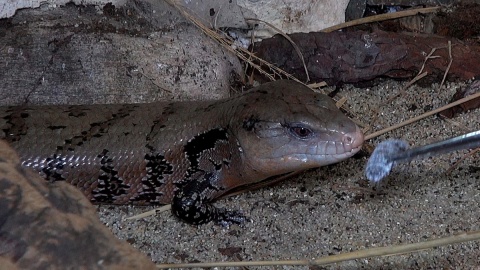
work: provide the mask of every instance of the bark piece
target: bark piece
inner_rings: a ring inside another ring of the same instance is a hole
[[[104,269],[110,268],[121,269],[155,269],[154,264],[145,256],[141,254],[128,244],[117,239],[113,235],[98,219],[95,209],[85,197],[75,188],[69,184],[60,182],[48,184],[36,174],[31,171],[20,166],[19,160],[15,152],[4,141],[0,141],[0,197],[0,268],[5,266],[9,269]]]
[[[424,71],[429,73],[428,78],[421,79],[423,83],[440,82],[449,63],[448,48],[448,41],[452,41],[452,50],[453,62],[448,73],[448,79],[459,79],[466,80],[480,74],[480,46],[466,44],[456,39],[429,35],[377,31],[369,32],[364,31],[338,32],[328,33],[315,32],[311,33],[299,33],[290,35],[291,39],[301,48],[312,82],[326,80],[329,84],[361,82],[383,76],[400,79],[413,78],[421,68],[426,57],[433,48],[438,48],[434,53],[438,58],[430,59],[426,62]],[[255,44],[254,51],[258,56],[303,80],[306,78],[303,66],[293,47],[284,37],[278,35]]]

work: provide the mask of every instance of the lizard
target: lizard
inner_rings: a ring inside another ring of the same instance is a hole
[[[92,203],[127,204],[172,204],[172,211],[175,216],[191,224],[201,224],[213,221],[220,223],[243,223],[248,219],[239,211],[222,209],[214,206],[212,201],[233,189],[260,182],[271,178],[339,162],[355,154],[363,144],[363,132],[335,106],[334,101],[326,95],[315,92],[303,84],[287,80],[280,80],[261,85],[234,97],[219,100],[162,102],[138,104],[57,105],[0,107],[0,138],[5,140],[18,152],[23,166],[31,168],[49,182],[66,181],[80,189]]]

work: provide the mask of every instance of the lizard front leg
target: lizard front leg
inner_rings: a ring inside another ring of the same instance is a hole
[[[177,217],[191,224],[202,224],[214,221],[219,224],[225,226],[232,224],[241,224],[248,220],[244,215],[237,211],[229,211],[224,209],[220,209],[211,204],[212,200],[212,195],[222,189],[214,184],[218,182],[217,176],[213,173],[209,172],[205,172],[200,178],[182,183],[177,184],[177,190],[175,191],[172,203],[172,211]]]

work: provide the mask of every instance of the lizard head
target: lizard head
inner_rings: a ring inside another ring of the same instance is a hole
[[[241,123],[235,128],[237,132],[236,137],[243,152],[245,170],[251,170],[253,175],[261,174],[265,177],[322,166],[338,162],[351,156],[360,150],[363,142],[363,134],[358,126],[354,123],[339,110],[332,99],[325,95],[315,92],[302,84],[291,81],[278,81],[264,84],[245,94],[242,100],[243,104],[231,122]]]

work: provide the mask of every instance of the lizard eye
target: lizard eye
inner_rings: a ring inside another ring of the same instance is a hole
[[[311,130],[305,127],[297,126],[292,126],[294,127],[290,127],[289,129],[291,133],[300,138],[307,138],[312,132]]]

